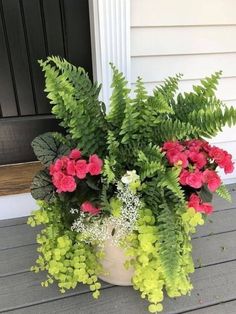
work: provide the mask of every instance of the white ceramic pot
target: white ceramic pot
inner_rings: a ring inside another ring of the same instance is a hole
[[[114,244],[111,240],[107,240],[105,243],[103,250],[105,254],[104,259],[101,261],[105,274],[98,277],[104,281],[115,285],[124,286],[130,286],[132,285],[131,281],[134,271],[131,267],[127,270],[124,266],[125,261],[127,260],[127,256],[125,256],[124,251],[123,249]]]

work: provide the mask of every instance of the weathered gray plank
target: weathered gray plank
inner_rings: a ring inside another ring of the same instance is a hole
[[[1,252],[0,257],[0,277],[23,272],[29,271],[31,267],[35,264],[35,261],[38,255],[38,253],[36,250],[37,246],[38,245],[35,244],[31,245],[15,248],[8,249]]]
[[[9,226],[4,228],[0,228],[0,250],[18,246],[31,244],[35,243],[36,235],[40,227],[32,228],[24,223],[23,225],[19,225]],[[208,222],[204,226],[198,227],[198,233],[193,237],[199,237],[214,234],[236,230],[236,207],[235,209],[231,209],[224,211],[219,211],[214,213],[213,215],[209,216]]]
[[[236,231],[222,234],[214,235],[202,238],[193,239],[193,255],[196,267],[205,266],[231,260],[236,259]],[[0,277],[8,275],[13,274],[29,271],[30,267],[35,264],[35,260],[38,254],[36,250],[37,246],[36,244],[21,247],[13,248],[5,250],[0,255]]]
[[[208,217],[206,223],[202,226],[197,227],[197,232],[198,233],[194,234],[193,238],[205,236],[213,234],[216,234],[224,232],[232,231],[236,230],[236,207],[235,209],[231,209],[223,211],[218,211],[214,213]]]
[[[200,267],[220,263],[227,261],[236,260],[236,231],[227,233],[215,235],[202,238],[193,239],[193,256],[195,267]]]
[[[6,249],[13,247],[18,247],[24,245],[32,244],[35,243],[36,236],[39,231],[41,227],[41,226],[33,228],[32,229],[29,225],[23,224],[21,225],[9,226],[4,228],[0,228],[0,251]]]
[[[191,277],[195,288],[193,291],[191,297],[187,296],[175,299],[166,298],[164,302],[164,309],[163,314],[178,314],[204,307],[228,301],[236,298],[236,261],[226,263],[207,267],[196,270],[195,274]],[[102,314],[106,313],[113,314],[142,314],[147,313],[147,303],[140,298],[139,294],[130,287],[112,287],[102,291],[102,297],[98,300],[92,300],[90,294],[84,294],[51,302],[44,303],[19,310],[14,313],[39,313],[59,313]],[[222,314],[225,312],[220,312],[217,314]]]
[[[41,288],[41,281],[46,280],[46,275],[41,273],[37,274],[30,272],[25,272],[27,273],[18,274],[5,277],[1,277],[0,292],[0,312],[8,311],[9,310],[24,306],[27,306],[62,298],[66,296],[79,294],[88,292],[89,290],[88,286],[82,285],[78,288],[74,290],[69,291],[62,295],[58,290],[57,285],[51,285],[46,288]],[[112,285],[106,283],[102,283],[103,287],[108,287]]]
[[[235,314],[236,310],[236,300],[233,301],[224,303],[223,303],[208,307],[189,312],[185,312],[185,314]]]
[[[9,226],[13,226],[21,224],[25,224],[27,220],[28,217],[19,217],[21,218],[8,219],[0,220],[0,228]]]

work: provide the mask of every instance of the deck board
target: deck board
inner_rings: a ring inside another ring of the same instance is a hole
[[[191,295],[175,299],[165,298],[163,303],[165,310],[161,313],[166,314],[181,314],[185,312],[197,309],[202,307],[211,306],[220,302],[225,302],[229,300],[236,299],[236,261],[233,261],[196,270],[192,277],[195,287]],[[147,313],[147,302],[141,299],[138,292],[134,291],[131,287],[113,287],[102,291],[101,299],[93,300],[89,293],[82,294],[76,297],[44,303],[19,310],[18,313],[63,313],[71,313],[102,314],[106,313],[113,314],[142,314]]]
[[[14,225],[6,226],[5,228],[1,227],[0,230],[0,250],[27,245],[35,243],[36,235],[40,229],[40,225],[39,227],[32,228],[25,224],[16,224]],[[217,234],[225,232],[230,232],[236,230],[236,208],[232,208],[224,211],[218,211],[212,214],[209,218],[205,225],[198,228],[198,232],[195,234],[193,238],[211,235],[212,234]]]
[[[236,260],[236,231],[228,232],[228,233],[213,235],[201,238],[193,239],[193,256],[196,267],[203,267],[214,264],[221,263],[225,261],[229,261]],[[35,259],[37,258],[38,254],[36,250],[37,246],[36,244],[31,244],[33,245],[28,245],[4,250],[4,254],[0,254],[0,278],[2,277],[29,271],[31,266],[35,264]]]
[[[37,256],[35,238],[40,227],[32,228],[26,225],[26,217],[17,219],[0,221],[0,313],[9,312],[23,314],[57,313],[102,314],[142,314],[147,313],[147,302],[141,299],[139,294],[130,287],[116,287],[103,283],[100,300],[93,300],[87,286],[81,286],[62,295],[58,291],[57,287],[53,285],[48,288],[42,288],[39,283],[45,278],[45,274],[32,274],[29,269]],[[194,287],[192,295],[175,299],[165,298],[163,305],[165,309],[162,314],[236,314],[236,193],[235,184],[229,187],[232,195],[233,203],[227,203],[214,197],[215,210],[214,214],[210,216],[205,226],[200,227],[193,240],[193,253],[196,269],[195,273],[191,276]]]

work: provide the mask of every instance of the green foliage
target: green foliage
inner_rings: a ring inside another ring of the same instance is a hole
[[[225,185],[222,184],[219,188],[215,191],[218,196],[230,202],[232,202],[231,194],[229,192]]]
[[[111,87],[113,88],[112,97],[111,95],[110,104],[110,111],[108,115],[107,114],[107,119],[110,124],[111,129],[114,130],[115,134],[119,133],[122,124],[125,116],[125,112],[127,104],[130,102],[128,95],[130,91],[127,87],[127,82],[124,77],[122,73],[119,72],[113,64],[111,64],[111,67],[113,71],[113,79]]]
[[[150,303],[148,310],[152,313],[156,311],[162,311],[162,303],[165,289],[170,297],[175,297],[189,293],[192,288],[190,281],[189,274],[194,271],[194,267],[191,255],[192,248],[189,234],[195,231],[195,226],[203,224],[202,213],[197,213],[192,209],[187,209],[178,205],[178,203],[169,204],[163,203],[159,208],[158,214],[147,208],[140,209],[137,231],[131,234],[125,239],[128,244],[126,251],[127,255],[132,257],[131,261],[126,262],[126,267],[135,267],[134,275],[132,279],[133,283],[134,289],[139,290],[142,298],[147,298]]]
[[[206,184],[204,185],[203,185],[199,193],[200,198],[204,201],[202,202],[208,202],[208,203],[212,201],[213,195],[212,193],[208,188]]]
[[[48,132],[38,136],[33,140],[31,145],[32,145],[33,150],[38,160],[42,162],[43,165],[47,167],[48,166],[56,160],[56,159],[68,154],[70,150],[69,147],[64,144],[63,144],[57,139],[55,137],[53,132]]]
[[[58,57],[48,57],[46,61],[40,61],[40,65],[45,73],[46,83],[46,89],[47,95],[53,105],[52,112],[61,122],[60,123],[77,143],[79,148],[82,149],[84,154],[88,154],[96,153],[102,157],[105,152],[104,142],[106,137],[107,127],[105,119],[105,108],[103,103],[98,98],[101,87],[94,83],[93,85],[83,68],[77,68],[65,60]]]
[[[101,271],[101,267],[99,263],[99,259],[100,253],[96,253],[95,249],[89,245],[83,242],[81,242],[78,234],[69,230],[66,228],[63,219],[61,204],[54,203],[50,205],[44,202],[39,202],[40,209],[33,212],[32,216],[28,220],[28,224],[34,227],[34,226],[44,224],[44,227],[37,238],[39,256],[36,261],[36,265],[31,269],[36,272],[47,270],[48,273],[47,278],[42,284],[42,286],[46,287],[56,281],[61,292],[63,293],[67,290],[72,288],[74,289],[79,283],[88,284],[96,299],[99,295],[99,290],[101,285],[97,280],[97,276]]]
[[[51,202],[55,200],[54,187],[51,180],[51,176],[49,174],[48,170],[44,169],[46,170],[40,170],[35,176],[31,185],[31,194],[34,199],[39,200],[43,200],[49,202]]]
[[[149,312],[154,313],[162,310],[162,302],[165,289],[170,298],[187,294],[192,288],[189,276],[194,270],[191,253],[192,249],[190,234],[196,231],[196,227],[204,223],[202,214],[187,206],[186,201],[192,190],[183,189],[179,182],[180,166],[170,166],[161,147],[164,141],[195,139],[214,136],[225,125],[236,124],[236,109],[225,107],[214,93],[222,72],[217,72],[210,77],[205,78],[190,92],[177,94],[179,81],[182,75],[167,78],[162,85],[156,87],[152,95],[148,95],[141,79],[137,79],[134,99],[130,99],[130,90],[124,77],[113,64],[111,66],[113,73],[112,92],[109,114],[105,115],[104,105],[98,98],[100,86],[91,82],[88,76],[82,68],[77,68],[66,61],[57,57],[49,57],[45,62],[39,61],[46,78],[46,91],[53,106],[53,112],[67,132],[66,136],[46,134],[35,139],[32,145],[38,158],[47,166],[67,149],[75,144],[86,154],[97,153],[104,161],[102,182],[92,179],[81,181],[78,190],[68,200],[61,195],[55,200],[49,174],[44,170],[33,180],[32,193],[36,199],[45,199],[48,203],[40,203],[41,207],[28,221],[33,226],[44,223],[45,227],[38,237],[40,255],[36,262],[35,271],[48,270],[48,279],[43,283],[44,287],[56,280],[63,293],[66,289],[75,288],[79,282],[89,284],[94,297],[98,297],[100,285],[97,281],[97,276],[101,270],[98,254],[95,248],[82,241],[81,235],[71,231],[70,226],[73,219],[66,210],[87,200],[97,203],[102,210],[102,218],[112,213],[115,217],[119,217],[122,207],[115,197],[116,185],[127,170],[135,170],[139,177],[133,190],[138,190],[142,202],[136,228],[125,240],[127,255],[131,257],[126,264],[134,268],[133,287],[141,292],[141,297],[149,299]],[[205,185],[198,194],[204,202],[211,202],[212,195]],[[229,201],[230,196],[223,184],[215,193]],[[91,198],[90,193],[92,189],[94,193]]]

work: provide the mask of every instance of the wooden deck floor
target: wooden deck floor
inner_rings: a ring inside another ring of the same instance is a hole
[[[37,230],[27,226],[25,218],[9,220],[0,221],[0,314],[6,312],[23,314],[54,313],[105,314],[142,314],[147,313],[147,303],[140,298],[139,294],[130,287],[122,287],[114,286],[104,283],[99,300],[95,301],[85,286],[61,295],[55,285],[45,289],[40,286],[40,282],[44,278],[43,274],[34,274],[28,270],[32,266],[36,257],[35,237]],[[231,204],[219,199],[215,200],[216,209],[206,225],[200,228],[193,241],[196,270],[192,277],[194,289],[190,297],[183,297],[175,300],[166,298],[164,302],[164,309],[163,314],[232,314],[236,314],[236,186],[231,185],[233,200]]]

